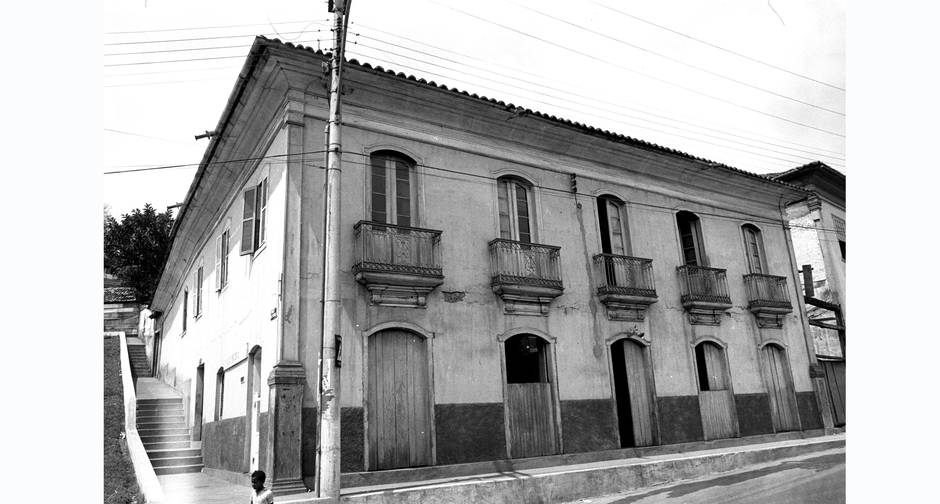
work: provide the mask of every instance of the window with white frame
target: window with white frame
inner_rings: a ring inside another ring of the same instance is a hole
[[[228,284],[228,265],[229,243],[229,229],[225,229],[221,235],[217,238],[216,245],[216,290],[220,291]]]
[[[526,243],[532,243],[535,236],[532,220],[534,213],[534,205],[531,187],[529,183],[519,178],[505,175],[497,180],[498,188],[498,210],[499,216],[500,238]]]
[[[701,226],[698,216],[691,212],[685,211],[679,211],[676,216],[678,229],[680,237],[680,243],[683,261],[685,265],[696,266],[707,266],[702,240]]]
[[[183,292],[182,307],[182,332],[184,333],[187,331],[188,315],[189,293],[188,288],[184,288]]]
[[[377,151],[370,156],[370,163],[369,190],[370,218],[372,222],[410,227],[415,226],[417,221],[415,162],[403,154],[392,151]]]
[[[242,230],[240,250],[240,255],[249,255],[258,250],[265,240],[267,196],[267,178],[263,178],[257,185],[246,190],[243,194],[243,209]]]
[[[203,267],[199,266],[197,270],[196,277],[196,294],[194,312],[194,318],[199,318],[202,313],[203,291]]]
[[[846,257],[846,243],[845,222],[843,219],[833,216],[833,220],[837,238],[839,244],[841,255],[842,260],[845,261]]]
[[[612,196],[604,195],[597,198],[598,219],[600,228],[602,252],[606,254],[630,255],[630,249],[629,236],[624,205],[620,200]]]

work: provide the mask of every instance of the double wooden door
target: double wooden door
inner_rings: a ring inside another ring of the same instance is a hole
[[[846,360],[819,360],[825,372],[826,386],[830,401],[835,426],[842,426],[846,424],[845,401],[846,388],[845,371]]]
[[[386,330],[369,336],[368,404],[367,414],[370,470],[380,470],[431,465],[431,422],[430,407],[431,401],[426,342],[424,338],[414,333],[402,330]]]
[[[727,367],[723,349],[717,345],[709,342],[703,342],[696,346],[696,361],[699,378],[699,401],[701,412],[705,440],[728,438],[737,436],[736,410],[730,384],[730,376]]]
[[[550,347],[548,343],[534,335],[523,334],[512,337],[505,342],[506,370],[506,394],[505,403],[509,437],[510,458],[534,457],[558,453],[558,436],[555,418],[555,400],[551,377]]]
[[[775,345],[770,344],[763,347],[761,351],[763,363],[762,370],[769,395],[773,425],[776,432],[799,430],[799,423],[794,389],[788,363],[783,349]]]

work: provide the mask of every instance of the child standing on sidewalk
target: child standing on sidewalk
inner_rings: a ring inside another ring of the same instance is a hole
[[[264,486],[266,475],[263,471],[257,470],[251,473],[251,484],[252,488],[250,504],[273,504],[274,502],[272,491]]]

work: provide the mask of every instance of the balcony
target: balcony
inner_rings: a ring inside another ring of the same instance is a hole
[[[759,327],[769,327],[778,328],[782,327],[783,316],[793,311],[787,288],[786,277],[758,274],[749,274],[743,276],[745,283],[748,299],[748,308],[756,316]]]
[[[722,313],[732,307],[727,282],[726,270],[722,269],[698,266],[687,265],[677,267],[679,279],[681,296],[681,303],[688,313],[691,324],[698,325],[720,325]]]
[[[608,318],[612,320],[641,322],[645,317],[645,312],[649,305],[656,302],[658,298],[655,289],[652,270],[652,260],[612,254],[598,254],[593,257],[593,274],[599,300],[605,305]]]
[[[426,307],[427,295],[444,281],[440,247],[441,231],[361,221],[354,226],[356,243],[356,264],[351,268],[356,280],[368,289],[371,303],[385,306]]]
[[[551,301],[562,294],[564,289],[560,271],[560,247],[530,243],[525,243],[503,239],[496,239],[489,242],[491,269],[491,288],[504,302],[504,311],[509,314],[530,315],[547,315]]]

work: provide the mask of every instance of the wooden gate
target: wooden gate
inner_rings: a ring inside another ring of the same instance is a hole
[[[380,332],[369,336],[368,395],[368,433],[370,470],[378,470],[431,465],[430,392],[426,340],[415,333],[394,329]]]
[[[734,400],[730,385],[730,377],[727,368],[723,350],[716,344],[709,342],[703,342],[696,346],[696,361],[700,386],[699,399],[705,440],[735,437],[737,433]]]
[[[558,452],[558,438],[556,430],[555,417],[554,395],[550,378],[550,357],[548,344],[538,336],[522,334],[508,339],[505,344],[506,350],[506,414],[509,433],[510,458],[530,457],[554,454]]]
[[[776,432],[795,430],[799,430],[799,423],[796,410],[796,402],[792,380],[784,349],[770,343],[761,350],[763,363],[762,370],[770,401],[772,421]]]
[[[833,414],[834,426],[842,426],[846,423],[845,400],[846,387],[845,378],[845,360],[819,360],[826,374],[826,386],[829,396]]]
[[[638,343],[625,339],[612,344],[615,391],[621,442],[621,447],[648,446],[653,445],[653,423],[652,388],[649,377],[649,369],[644,348]]]

